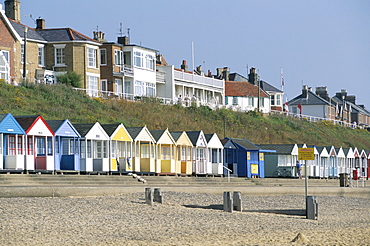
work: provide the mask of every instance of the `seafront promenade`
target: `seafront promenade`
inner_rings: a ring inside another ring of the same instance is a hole
[[[131,176],[127,175],[60,175],[16,174],[4,174],[0,176],[0,197],[57,197],[80,196],[92,196],[113,195],[137,192],[143,192],[146,187],[160,188],[164,191],[195,193],[221,194],[225,191],[240,191],[243,195],[258,196],[283,195],[305,195],[305,180],[293,178],[289,179],[271,178],[258,179],[260,178],[251,179],[231,177],[230,180],[226,177],[188,177],[166,176],[144,176],[146,183],[139,182]],[[354,197],[370,199],[370,186],[367,180],[352,180],[352,187],[340,187],[339,179],[308,179],[308,194],[314,196],[329,196]]]

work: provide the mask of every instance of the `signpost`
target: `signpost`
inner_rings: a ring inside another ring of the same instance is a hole
[[[308,192],[308,183],[307,168],[307,164],[306,160],[313,160],[315,159],[314,154],[314,148],[299,148],[298,151],[298,160],[305,160],[305,195],[307,200]]]

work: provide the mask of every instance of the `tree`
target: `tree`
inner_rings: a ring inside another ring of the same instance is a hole
[[[77,73],[73,71],[70,71],[65,74],[57,76],[57,81],[64,84],[71,85],[71,86],[81,88],[82,84],[82,75]]]

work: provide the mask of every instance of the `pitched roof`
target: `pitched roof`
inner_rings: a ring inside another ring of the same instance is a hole
[[[46,121],[47,123],[54,132],[56,132],[63,123],[66,120],[48,120]]]
[[[114,124],[107,124],[101,125],[105,132],[110,136],[111,136],[120,124],[121,123],[118,123]]]
[[[258,97],[258,87],[248,82],[225,81],[225,96],[245,97]],[[261,88],[260,90],[260,97],[269,97]]]
[[[186,131],[187,134],[189,138],[194,146],[197,144],[197,141],[201,132],[202,131]]]
[[[171,135],[174,140],[177,141],[180,137],[182,133],[183,132],[170,132]]]
[[[260,144],[256,146],[258,146],[263,149],[270,150],[276,150],[276,153],[279,154],[283,154],[290,155],[295,145],[296,144]]]
[[[306,105],[332,105],[331,103],[319,96],[310,91],[307,91],[307,98],[304,98],[301,93],[299,96],[298,96],[292,99],[287,103],[290,105],[299,105],[297,104]]]
[[[128,127],[126,128],[128,132],[132,138],[133,139],[135,139],[137,137],[144,127]]]
[[[32,115],[30,116],[14,116],[14,117],[21,126],[25,131],[29,129],[38,117],[40,117],[40,115]]]
[[[236,143],[244,148],[248,150],[260,150],[260,148],[259,147],[248,140],[247,139],[231,138],[231,140],[235,143]]]
[[[73,125],[78,132],[79,132],[82,137],[84,137],[90,130],[94,125],[96,123],[91,123],[87,124],[75,124]]]
[[[283,91],[278,89],[265,81],[261,81],[261,87],[264,91],[269,92],[283,93]]]
[[[164,134],[165,130],[150,130],[150,132],[155,140],[156,141],[158,141],[163,134]]]

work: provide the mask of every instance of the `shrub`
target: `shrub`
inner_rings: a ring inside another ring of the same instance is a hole
[[[77,73],[73,71],[71,71],[67,73],[62,75],[58,75],[57,77],[57,81],[64,84],[71,85],[71,86],[81,88],[82,86],[82,75]]]

